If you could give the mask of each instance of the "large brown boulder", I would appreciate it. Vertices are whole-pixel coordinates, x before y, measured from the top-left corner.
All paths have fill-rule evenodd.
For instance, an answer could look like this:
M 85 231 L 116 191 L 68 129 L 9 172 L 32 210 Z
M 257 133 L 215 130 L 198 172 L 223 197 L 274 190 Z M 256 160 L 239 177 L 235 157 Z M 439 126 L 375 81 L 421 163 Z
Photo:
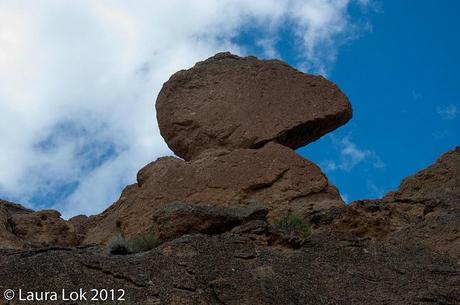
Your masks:
M 257 148 L 272 140 L 293 149 L 301 147 L 317 139 L 347 122 L 352 116 L 351 106 L 347 98 L 336 85 L 322 77 L 302 73 L 278 60 L 259 60 L 254 57 L 243 58 L 227 53 L 220 53 L 202 62 L 197 63 L 193 68 L 175 73 L 164 85 L 158 97 L 156 105 L 158 121 L 161 133 L 170 148 L 180 157 L 188 161 L 207 149 L 221 147 L 230 149 L 243 148 Z
M 219 150 L 209 151 L 192 161 L 186 161 L 173 157 L 161 158 L 142 169 L 138 175 L 138 183 L 126 188 L 117 203 L 100 215 L 93 219 L 94 226 L 89 229 L 85 243 L 101 243 L 118 234 L 130 237 L 148 231 L 153 225 L 153 216 L 157 210 L 175 202 L 179 202 L 224 208 L 235 208 L 239 206 L 257 203 L 268 209 L 268 219 L 272 222 L 284 212 L 294 212 L 305 219 L 318 218 L 332 210 L 342 209 L 344 205 L 337 190 L 329 183 L 326 177 L 317 166 L 299 156 L 291 149 L 275 143 L 270 143 L 259 149 L 239 149 L 231 151 Z

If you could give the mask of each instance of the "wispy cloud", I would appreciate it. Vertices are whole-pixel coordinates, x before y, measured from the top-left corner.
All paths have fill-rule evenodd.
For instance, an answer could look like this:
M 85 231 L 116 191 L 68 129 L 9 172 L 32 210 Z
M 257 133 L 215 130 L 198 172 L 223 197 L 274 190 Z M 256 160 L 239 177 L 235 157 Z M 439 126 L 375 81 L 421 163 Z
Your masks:
M 436 112 L 441 119 L 444 120 L 452 120 L 456 118 L 457 116 L 458 111 L 456 105 L 452 104 L 451 104 L 444 106 L 440 106 L 436 108 Z
M 423 94 L 420 92 L 414 89 L 413 91 L 412 89 L 412 98 L 414 101 L 418 101 L 422 99 L 423 98 Z
M 370 179 L 368 179 L 367 182 L 367 187 L 368 189 L 374 197 L 378 198 L 382 198 L 383 197 L 385 193 L 383 188 L 376 185 L 374 181 Z
M 348 136 L 341 138 L 331 135 L 330 138 L 334 146 L 338 151 L 338 160 L 324 160 L 320 164 L 324 171 L 329 172 L 340 170 L 344 171 L 349 172 L 353 169 L 360 164 L 368 164 L 377 169 L 382 168 L 386 166 L 379 156 L 372 150 L 360 148 L 356 143 L 352 142 Z
M 290 0 L 286 1 L 270 0 L 199 0 L 137 1 L 133 2 L 113 1 L 18 1 L 0 1 L 0 196 L 37 206 L 48 206 L 54 204 L 68 216 L 80 213 L 98 213 L 116 199 L 122 186 L 133 181 L 137 170 L 146 163 L 162 155 L 171 154 L 160 135 L 155 119 L 154 100 L 161 86 L 171 74 L 219 51 L 229 50 L 244 55 L 249 46 L 235 42 L 241 33 L 257 29 L 264 55 L 277 56 L 280 42 L 287 28 L 294 33 L 295 41 L 293 45 L 303 67 L 312 72 L 323 72 L 334 63 L 339 45 L 357 31 L 348 13 L 352 0 Z M 345 164 L 338 165 L 348 170 L 367 156 L 352 147 L 344 150 Z
M 350 204 L 349 199 L 347 194 L 343 194 L 341 193 L 340 195 L 343 201 L 348 204 L 349 202 Z

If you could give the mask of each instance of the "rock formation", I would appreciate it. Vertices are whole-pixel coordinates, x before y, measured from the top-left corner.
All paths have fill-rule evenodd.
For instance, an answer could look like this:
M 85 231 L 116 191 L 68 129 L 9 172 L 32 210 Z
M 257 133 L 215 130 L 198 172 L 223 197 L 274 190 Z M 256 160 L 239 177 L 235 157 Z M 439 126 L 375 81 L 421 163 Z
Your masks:
M 59 212 L 52 210 L 46 210 L 35 212 L 25 208 L 20 205 L 0 200 L 0 248 L 26 249 L 53 246 L 57 245 L 66 246 L 75 246 L 81 243 L 83 238 L 78 229 L 73 223 L 63 220 Z
M 157 117 L 161 133 L 170 148 L 180 157 L 189 160 L 194 158 L 207 149 L 222 148 L 232 149 L 241 148 L 258 148 L 269 142 L 275 142 L 293 149 L 299 148 L 346 123 L 352 116 L 351 106 L 346 96 L 332 83 L 320 76 L 307 75 L 298 71 L 278 60 L 262 61 L 252 57 L 243 58 L 227 53 L 220 53 L 198 64 L 191 69 L 177 72 L 164 85 L 157 99 Z
M 149 164 L 139 171 L 136 183 L 125 188 L 118 201 L 101 214 L 89 217 L 79 215 L 65 222 L 56 211 L 32 211 L 8 202 L 0 201 L 0 250 L 0 295 L 6 288 L 46 291 L 100 288 L 105 289 L 126 289 L 127 304 L 238 304 L 242 305 L 273 304 L 460 304 L 460 147 L 448 152 L 433 165 L 402 182 L 398 190 L 378 200 L 362 200 L 345 207 L 337 190 L 315 164 L 298 156 L 293 149 L 312 141 L 347 122 L 351 116 L 351 108 L 347 99 L 335 85 L 321 77 L 303 74 L 278 61 L 260 61 L 253 57 L 241 58 L 224 52 L 198 64 L 193 69 L 176 73 L 164 86 L 157 100 L 157 114 L 161 131 L 171 149 L 180 157 L 163 157 Z M 162 243 L 150 251 L 126 255 L 110 255 L 105 245 L 115 236 L 133 238 L 153 233 Z
M 315 139 L 346 122 L 351 116 L 351 106 L 347 99 L 335 85 L 321 77 L 304 74 L 278 61 L 260 61 L 253 57 L 243 58 L 227 53 L 222 53 L 196 65 L 192 69 L 176 73 L 164 85 L 158 97 L 156 107 L 160 128 L 169 146 L 185 160 L 173 157 L 161 158 L 139 171 L 137 184 L 127 187 L 118 201 L 110 209 L 90 220 L 84 244 L 104 243 L 117 234 L 127 237 L 135 236 L 158 227 L 152 220 L 157 210 L 177 202 L 210 207 L 228 208 L 255 202 L 267 208 L 268 220 L 273 223 L 284 212 L 296 213 L 305 219 L 319 218 L 330 211 L 345 208 L 338 192 L 316 165 L 298 156 L 293 149 Z
M 360 237 L 373 238 L 396 238 L 400 243 L 402 239 L 408 240 L 415 239 L 435 252 L 447 253 L 458 260 L 460 259 L 460 147 L 447 153 L 438 159 L 436 163 L 403 181 L 397 191 L 387 194 L 382 200 L 364 201 L 358 201 L 351 204 L 342 215 L 335 220 L 333 225 L 335 229 L 352 233 Z
M 127 187 L 117 202 L 109 209 L 94 219 L 95 225 L 88 230 L 86 243 L 104 243 L 117 234 L 129 237 L 145 232 L 153 225 L 152 218 L 156 211 L 172 203 L 179 202 L 218 207 L 234 207 L 256 202 L 268 209 L 268 218 L 273 221 L 284 212 L 295 212 L 307 219 L 323 214 L 334 209 L 342 209 L 344 205 L 336 189 L 328 183 L 327 179 L 317 166 L 297 155 L 293 150 L 275 143 L 270 143 L 259 149 L 239 149 L 231 151 L 208 151 L 195 160 L 187 161 L 172 157 L 162 158 L 148 165 L 138 173 L 138 184 Z

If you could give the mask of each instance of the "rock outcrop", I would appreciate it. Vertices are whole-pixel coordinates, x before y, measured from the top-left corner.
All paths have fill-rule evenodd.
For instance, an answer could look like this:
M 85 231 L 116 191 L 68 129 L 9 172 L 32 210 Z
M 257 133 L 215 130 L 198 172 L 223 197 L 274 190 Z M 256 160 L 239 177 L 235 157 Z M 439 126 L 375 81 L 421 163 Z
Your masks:
M 315 139 L 346 122 L 351 117 L 351 109 L 347 99 L 336 86 L 322 78 L 303 74 L 278 61 L 260 61 L 252 57 L 242 58 L 226 53 L 211 58 L 186 71 L 177 72 L 164 86 L 157 103 L 159 123 L 168 145 L 181 157 L 163 157 L 149 164 L 139 171 L 136 183 L 125 188 L 118 201 L 101 214 L 89 217 L 79 215 L 65 222 L 56 211 L 32 211 L 8 202 L 0 201 L 0 295 L 7 289 L 41 292 L 46 291 L 105 289 L 125 289 L 126 304 L 196 304 L 204 305 L 313 304 L 317 305 L 354 304 L 425 304 L 460 305 L 460 147 L 448 152 L 433 165 L 402 182 L 398 190 L 378 200 L 362 200 L 345 207 L 337 190 L 315 164 L 298 156 L 293 149 Z M 126 255 L 111 255 L 104 244 L 117 235 L 131 240 L 149 234 L 158 238 L 150 248 L 140 247 L 144 252 Z M 0 304 L 21 304 L 16 300 L 9 302 L 0 299 Z M 63 300 L 52 304 L 70 304 Z
M 273 223 L 282 213 L 292 212 L 307 220 L 315 219 L 315 226 L 328 221 L 326 216 L 332 210 L 337 211 L 344 208 L 344 204 L 338 192 L 316 165 L 298 156 L 293 149 L 305 144 L 340 126 L 351 118 L 351 106 L 347 99 L 335 85 L 321 77 L 304 74 L 279 61 L 261 61 L 253 57 L 243 58 L 223 52 L 195 65 L 191 70 L 177 72 L 164 85 L 158 97 L 156 105 L 160 129 L 168 144 L 176 154 L 186 160 L 173 157 L 161 158 L 142 169 L 138 175 L 138 183 L 127 187 L 118 201 L 105 212 L 90 221 L 84 243 L 105 243 L 115 235 L 130 237 L 149 231 L 157 224 L 151 221 L 158 209 L 162 209 L 175 202 L 222 208 L 232 208 L 256 202 L 267 209 L 269 222 Z
M 295 249 L 277 242 L 279 232 L 265 220 L 266 210 L 256 205 L 230 209 L 175 203 L 157 211 L 156 219 L 166 219 L 160 232 L 176 236 L 175 230 L 190 229 L 190 233 L 164 243 L 149 252 L 122 256 L 108 254 L 104 247 L 55 247 L 32 250 L 0 250 L 0 293 L 9 288 L 37 291 L 108 289 L 126 289 L 126 302 L 138 304 L 237 304 L 241 305 L 298 304 L 332 305 L 337 304 L 390 304 L 394 305 L 421 304 L 455 305 L 460 303 L 460 252 L 457 245 L 460 239 L 459 163 L 460 147 L 440 158 L 436 164 L 405 180 L 397 191 L 380 200 L 356 202 L 349 206 L 327 227 L 314 231 L 307 241 Z M 21 304 L 15 301 L 7 303 L 0 299 L 0 304 Z M 57 301 L 52 304 L 69 304 Z M 39 302 L 27 302 L 31 304 L 43 304 Z
M 158 209 L 163 208 L 174 202 L 178 202 L 224 208 L 232 208 L 257 203 L 268 209 L 268 217 L 272 222 L 284 212 L 294 212 L 306 219 L 317 217 L 332 210 L 342 209 L 344 205 L 337 190 L 328 181 L 317 166 L 299 156 L 291 149 L 275 143 L 270 143 L 259 149 L 239 149 L 231 151 L 221 150 L 208 151 L 195 160 L 187 161 L 172 157 L 161 158 L 142 169 L 138 175 L 138 183 L 127 187 L 116 204 L 93 220 L 95 225 L 89 229 L 85 243 L 104 243 L 117 234 L 129 237 L 148 231 L 154 224 L 151 219 Z
M 73 224 L 62 219 L 60 213 L 54 210 L 33 211 L 25 208 L 20 205 L 0 200 L 0 248 L 27 249 L 54 246 L 75 246 L 82 242 L 82 237 L 76 228 Z
M 395 238 L 399 244 L 402 239 L 409 240 L 414 238 L 436 252 L 448 253 L 460 260 L 460 148 L 458 147 L 439 158 L 436 163 L 403 181 L 397 191 L 388 194 L 381 200 L 355 202 L 348 206 L 345 213 L 334 221 L 334 227 L 339 230 L 352 233 L 358 236 L 377 239 L 386 238 Z
M 230 149 L 243 148 L 258 148 L 271 141 L 295 149 L 310 143 L 347 122 L 352 116 L 351 106 L 346 97 L 337 86 L 320 76 L 315 76 L 302 73 L 278 60 L 261 61 L 253 57 L 242 58 L 228 53 L 220 53 L 202 62 L 197 63 L 192 69 L 177 72 L 164 85 L 158 97 L 156 106 L 158 121 L 161 133 L 170 148 L 180 157 L 189 160 L 194 158 L 207 149 L 224 148 Z
M 185 160 L 174 157 L 161 158 L 143 168 L 138 174 L 137 183 L 126 187 L 118 201 L 101 214 L 91 217 L 76 217 L 59 227 L 60 222 L 56 220 L 56 232 L 63 230 L 73 235 L 69 244 L 103 244 L 118 235 L 128 238 L 151 231 L 159 227 L 170 227 L 180 221 L 172 215 L 162 219 L 160 226 L 154 221 L 155 215 L 178 202 L 189 205 L 193 204 L 208 209 L 243 209 L 248 205 L 255 203 L 266 209 L 268 221 L 273 224 L 280 215 L 287 212 L 293 213 L 317 226 L 328 224 L 345 206 L 337 190 L 315 164 L 297 155 L 293 149 L 316 139 L 348 121 L 351 116 L 351 107 L 345 95 L 333 84 L 322 77 L 304 74 L 279 61 L 262 61 L 252 57 L 243 58 L 227 53 L 222 53 L 198 64 L 192 69 L 176 73 L 164 86 L 157 100 L 157 113 L 161 131 L 170 147 Z M 163 237 L 174 238 L 186 232 L 182 230 L 170 230 Z M 56 244 L 66 244 L 58 239 Z

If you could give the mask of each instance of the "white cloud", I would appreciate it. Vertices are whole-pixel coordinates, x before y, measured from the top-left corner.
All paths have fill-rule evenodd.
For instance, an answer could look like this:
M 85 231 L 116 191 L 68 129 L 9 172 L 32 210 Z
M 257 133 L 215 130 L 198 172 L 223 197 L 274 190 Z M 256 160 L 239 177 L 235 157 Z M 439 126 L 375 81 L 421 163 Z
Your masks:
M 20 201 L 48 207 L 54 193 L 67 185 L 69 193 L 55 204 L 67 216 L 83 213 L 98 213 L 117 198 L 120 187 L 134 180 L 137 169 L 155 158 L 170 153 L 158 131 L 154 110 L 154 102 L 161 85 L 175 71 L 186 68 L 218 51 L 228 50 L 245 55 L 247 46 L 234 44 L 234 40 L 241 32 L 259 28 L 258 43 L 269 56 L 278 56 L 277 45 L 286 26 L 291 26 L 297 40 L 294 44 L 304 67 L 312 71 L 323 72 L 334 63 L 338 46 L 356 31 L 347 13 L 351 0 L 291 0 L 287 1 L 269 0 L 182 0 L 125 2 L 121 1 L 18 1 L 1 1 L 0 9 L 0 195 Z M 358 151 L 345 153 L 352 160 L 361 158 Z
M 456 118 L 458 113 L 457 108 L 454 104 L 449 104 L 449 105 L 437 107 L 436 109 L 436 113 L 439 115 L 442 120 L 452 120 Z
M 346 172 L 350 172 L 352 170 L 358 165 L 363 163 L 368 164 L 377 169 L 384 168 L 386 165 L 381 159 L 374 151 L 360 148 L 356 143 L 352 142 L 348 136 L 342 137 L 344 138 L 339 138 L 333 135 L 328 136 L 338 151 L 339 155 L 337 161 L 331 160 L 325 160 L 320 163 L 322 169 L 326 172 L 330 172 L 338 170 L 342 170 Z
M 341 197 L 344 202 L 348 204 L 350 203 L 349 199 L 347 194 L 340 194 Z
M 368 179 L 367 182 L 367 186 L 369 190 L 373 195 L 376 198 L 381 198 L 383 197 L 385 193 L 383 188 L 376 185 L 375 182 L 370 179 Z

